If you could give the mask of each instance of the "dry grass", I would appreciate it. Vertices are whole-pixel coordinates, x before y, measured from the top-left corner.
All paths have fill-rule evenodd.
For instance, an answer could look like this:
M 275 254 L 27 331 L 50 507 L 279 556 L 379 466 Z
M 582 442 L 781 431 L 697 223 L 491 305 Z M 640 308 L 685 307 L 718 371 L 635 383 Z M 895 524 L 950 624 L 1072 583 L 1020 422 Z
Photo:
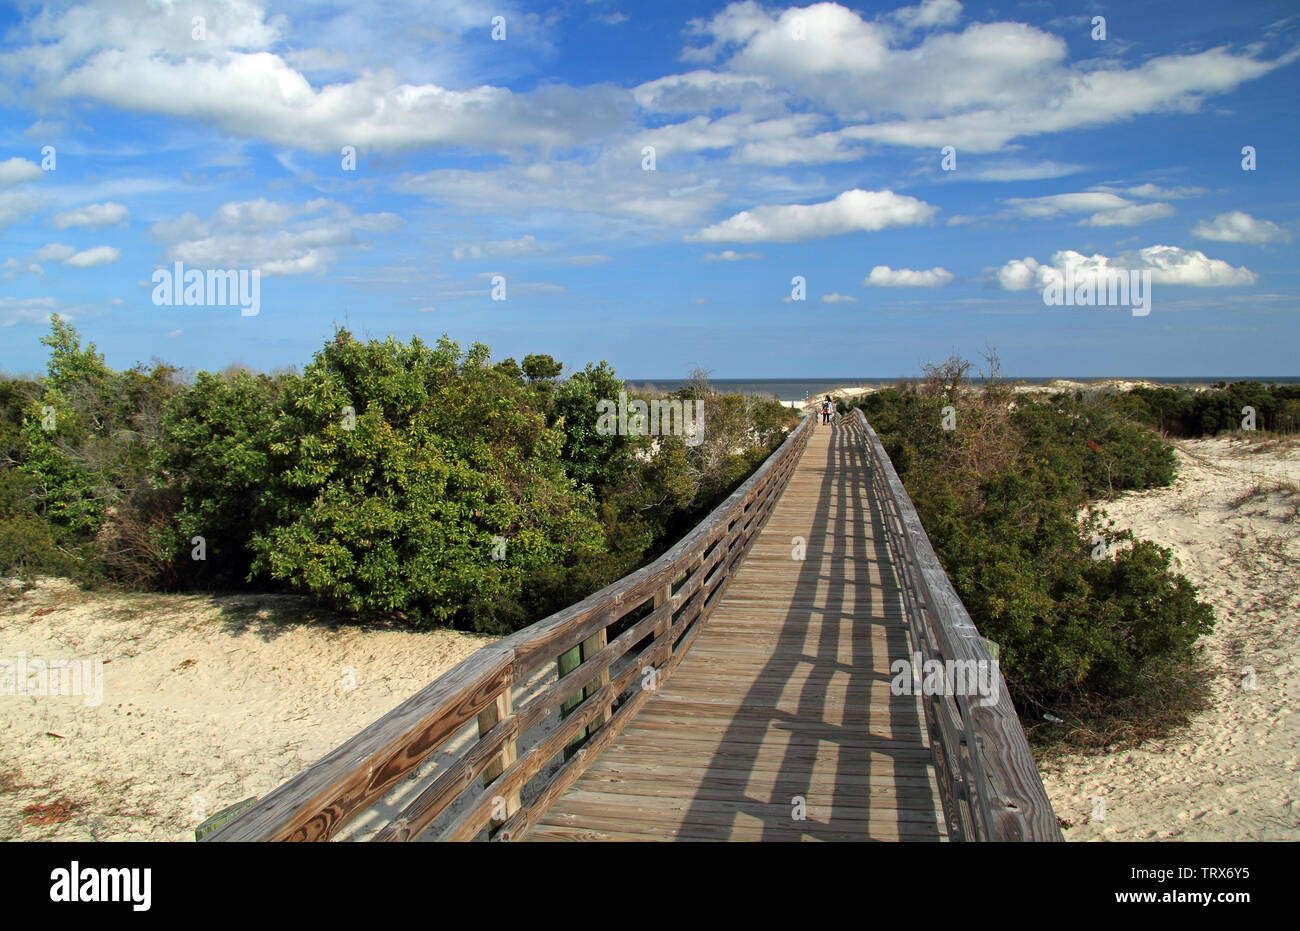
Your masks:
M 1280 494 L 1284 502 L 1290 506 L 1290 512 L 1282 519 L 1286 521 L 1295 520 L 1300 514 L 1300 486 L 1282 479 L 1274 479 L 1265 481 L 1257 481 L 1250 487 L 1227 502 L 1227 507 L 1235 511 L 1254 501 L 1262 501 L 1267 503 L 1273 494 Z
M 60 798 L 56 800 L 44 803 L 34 803 L 26 806 L 23 810 L 24 818 L 22 822 L 23 826 L 47 826 L 59 824 L 69 821 L 76 814 L 85 808 L 85 803 L 72 801 L 65 798 Z

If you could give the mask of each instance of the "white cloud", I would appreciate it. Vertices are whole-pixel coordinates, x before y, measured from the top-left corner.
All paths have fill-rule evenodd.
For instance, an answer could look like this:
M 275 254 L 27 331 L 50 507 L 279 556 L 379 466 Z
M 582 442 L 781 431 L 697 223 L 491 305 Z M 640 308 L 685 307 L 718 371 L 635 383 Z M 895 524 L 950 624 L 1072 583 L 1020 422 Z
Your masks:
M 1205 188 L 1190 186 L 1183 186 L 1168 188 L 1148 183 L 1126 188 L 1122 192 L 1132 196 L 1150 200 L 1163 200 L 1180 199 L 1202 195 L 1207 192 Z M 1093 190 L 1103 190 L 1114 191 L 1114 188 L 1099 186 Z
M 362 150 L 398 150 L 421 146 L 475 145 L 494 151 L 522 146 L 566 146 L 605 130 L 620 120 L 631 104 L 630 92 L 606 83 L 582 90 L 552 84 L 524 94 L 466 79 L 463 71 L 447 65 L 443 85 L 427 77 L 439 60 L 454 56 L 459 64 L 469 63 L 453 41 L 446 54 L 429 55 L 428 29 L 418 25 L 434 15 L 442 26 L 486 33 L 493 13 L 507 14 L 511 47 L 536 51 L 547 47 L 545 20 L 505 2 L 493 6 L 456 0 L 428 9 L 420 4 L 354 3 L 294 16 L 292 35 L 285 15 L 271 16 L 259 0 L 211 0 L 193 8 L 206 16 L 206 39 L 192 40 L 188 3 L 176 10 L 170 2 L 125 4 L 111 0 L 91 0 L 70 8 L 33 13 L 13 31 L 30 36 L 30 44 L 0 53 L 0 69 L 20 75 L 42 99 L 93 100 L 119 109 L 197 120 L 228 133 L 326 153 L 350 144 Z M 346 48 L 367 60 L 347 59 L 348 71 L 324 71 L 329 82 L 314 82 L 298 67 L 338 67 L 346 62 L 315 60 L 294 51 L 325 47 Z M 462 90 L 444 85 L 458 77 L 467 84 Z
M 962 4 L 956 0 L 924 0 L 919 6 L 905 7 L 893 12 L 890 17 L 909 30 L 932 28 L 954 24 L 961 18 Z
M 9 190 L 14 187 L 42 178 L 44 173 L 37 164 L 25 159 L 15 157 L 0 162 L 0 229 L 36 212 L 39 205 L 39 199 L 25 190 Z
M 1011 260 L 998 270 L 997 277 L 1001 287 L 1005 290 L 1019 291 L 1028 289 L 1036 283 L 1040 266 L 1038 262 L 1030 256 L 1020 260 Z
M 647 226 L 688 227 L 700 223 L 725 199 L 716 182 L 687 169 L 672 174 L 677 187 L 665 188 L 665 172 L 641 171 L 641 141 L 639 137 L 608 148 L 593 160 L 577 158 L 545 162 L 523 162 L 485 170 L 441 169 L 401 177 L 392 185 L 398 192 L 425 197 L 440 206 L 451 206 L 466 212 L 520 215 L 535 211 L 559 211 L 607 218 L 630 233 L 643 236 Z
M 831 293 L 821 296 L 820 301 L 826 303 L 858 302 L 857 299 L 851 296 L 835 293 Z
M 1216 215 L 1212 220 L 1202 220 L 1192 229 L 1192 234 L 1200 238 L 1224 242 L 1259 244 L 1275 242 L 1289 242 L 1292 238 L 1289 232 L 1271 221 L 1257 219 L 1241 211 L 1230 211 Z
M 78 268 L 86 268 L 115 263 L 120 257 L 120 250 L 111 246 L 100 245 L 74 254 L 61 263 L 66 266 Z
M 893 287 L 926 287 L 931 288 L 948 286 L 954 279 L 953 274 L 940 266 L 927 270 L 895 269 L 882 265 L 874 267 L 866 279 L 862 282 L 862 286 Z
M 454 247 L 453 256 L 456 260 L 477 259 L 534 255 L 546 251 L 538 247 L 534 236 L 528 234 L 516 240 L 507 240 L 459 246 Z
M 1114 194 L 1101 192 L 1084 192 L 1052 195 L 1029 198 L 1012 198 L 1005 201 L 1014 213 L 1022 217 L 1035 219 L 1050 218 L 1065 213 L 1089 212 L 1121 208 L 1129 206 L 1130 202 Z
M 1004 290 L 1026 290 L 1032 287 L 1041 288 L 1064 277 L 1069 266 L 1073 280 L 1078 281 L 1089 275 L 1110 270 L 1150 270 L 1153 284 L 1199 287 L 1220 287 L 1252 285 L 1259 279 L 1255 273 L 1244 267 L 1235 267 L 1224 261 L 1207 257 L 1203 252 L 1164 245 L 1155 245 L 1123 253 L 1113 258 L 1098 254 L 1089 257 L 1072 250 L 1060 250 L 1053 254 L 1050 265 L 1042 265 L 1032 258 L 1009 261 L 997 271 L 997 277 Z
M 67 309 L 55 298 L 17 298 L 0 296 L 0 327 L 7 327 L 24 324 L 45 324 L 52 314 L 66 320 L 70 316 Z
M 889 21 L 868 22 L 860 14 L 834 3 L 817 3 L 805 8 L 770 12 L 751 0 L 730 4 L 711 18 L 693 21 L 689 30 L 705 44 L 686 49 L 683 59 L 717 63 L 717 71 L 747 78 L 773 93 L 779 87 L 788 101 L 806 100 L 849 123 L 838 133 L 843 140 L 932 148 L 953 145 L 966 152 L 995 152 L 1015 139 L 1121 122 L 1146 113 L 1196 110 L 1207 96 L 1229 92 L 1293 60 L 1300 52 L 1293 50 L 1273 61 L 1260 60 L 1258 47 L 1237 55 L 1225 46 L 1196 53 L 1159 56 L 1127 68 L 1115 60 L 1101 66 L 1095 61 L 1068 62 L 1069 49 L 1063 37 L 1017 22 L 973 22 L 960 31 L 933 31 L 912 47 L 904 44 L 908 36 Z M 946 4 L 927 4 L 901 17 L 918 25 L 951 24 L 959 10 Z M 724 83 L 697 76 L 692 82 L 696 89 L 723 90 Z M 796 18 L 802 22 L 806 39 L 792 41 Z
M 730 262 L 760 259 L 762 257 L 760 253 L 751 252 L 741 253 L 728 249 L 718 253 L 706 253 L 703 257 L 705 261 L 716 262 Z
M 591 255 L 578 255 L 570 257 L 564 260 L 562 264 L 578 267 L 592 266 L 604 263 L 610 261 L 610 257 L 606 255 L 593 254 Z
M 1084 166 L 1067 163 L 1059 163 L 1049 160 L 1037 162 L 1004 161 L 985 164 L 972 168 L 962 167 L 959 180 L 970 180 L 996 182 L 1051 179 L 1077 173 L 1084 170 Z
M 51 224 L 61 230 L 75 226 L 93 230 L 122 223 L 128 219 L 129 211 L 123 204 L 113 202 L 97 203 L 56 214 L 50 219 Z
M 265 275 L 293 275 L 324 271 L 337 257 L 340 249 L 364 247 L 358 233 L 388 233 L 402 226 L 401 218 L 391 213 L 354 214 L 348 207 L 322 197 L 299 205 L 262 200 L 223 203 L 206 222 L 189 212 L 169 221 L 160 222 L 149 229 L 152 237 L 166 245 L 166 259 L 197 268 L 257 268 Z
M 1163 203 L 1150 203 L 1146 204 L 1133 205 L 1101 211 L 1081 221 L 1084 225 L 1101 226 L 1133 226 L 1156 219 L 1172 216 L 1175 212 L 1173 206 Z
M 1010 211 L 1001 215 L 1030 219 L 1046 219 L 1069 213 L 1090 213 L 1090 216 L 1080 221 L 1083 225 L 1102 226 L 1131 226 L 1173 215 L 1175 211 L 1172 206 L 1163 203 L 1135 204 L 1111 192 L 1095 190 L 1091 191 L 1042 196 L 1033 198 L 1012 198 L 1005 201 Z
M 740 213 L 687 237 L 688 241 L 713 242 L 794 242 L 864 231 L 875 231 L 891 227 L 916 225 L 929 222 L 937 211 L 935 207 L 910 196 L 897 195 L 890 191 L 867 191 L 856 189 L 842 193 L 829 202 L 807 205 L 760 206 Z
M 22 158 L 14 157 L 0 162 L 0 188 L 7 188 L 19 183 L 40 179 L 45 174 L 38 164 Z
M 63 262 L 72 257 L 77 251 L 74 247 L 59 243 L 50 243 L 40 248 L 32 255 L 37 262 L 45 262 L 50 261 Z
M 0 266 L 3 272 L 0 276 L 6 280 L 10 280 L 21 274 L 31 274 L 39 277 L 44 274 L 44 270 L 40 265 L 33 262 L 23 261 L 8 257 Z

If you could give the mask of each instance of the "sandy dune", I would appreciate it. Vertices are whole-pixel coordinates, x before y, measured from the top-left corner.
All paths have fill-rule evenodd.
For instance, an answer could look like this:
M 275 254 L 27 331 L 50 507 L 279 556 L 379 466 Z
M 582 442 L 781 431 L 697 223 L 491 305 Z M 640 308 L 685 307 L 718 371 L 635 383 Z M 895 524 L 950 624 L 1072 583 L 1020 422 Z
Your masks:
M 1214 439 L 1178 443 L 1179 477 L 1174 487 L 1127 495 L 1105 508 L 1117 525 L 1172 549 L 1178 566 L 1216 609 L 1216 631 L 1204 641 L 1210 665 L 1215 671 L 1210 708 L 1196 717 L 1185 733 L 1132 750 L 1095 756 L 1074 755 L 1044 764 L 1044 780 L 1058 816 L 1075 824 L 1064 832 L 1067 840 L 1300 840 L 1300 721 L 1293 704 L 1300 687 L 1300 520 L 1294 514 L 1300 496 L 1273 491 L 1234 506 L 1235 502 L 1261 482 L 1266 489 L 1281 479 L 1295 489 L 1300 478 L 1300 445 L 1285 451 L 1276 444 L 1258 453 L 1241 441 Z
M 103 702 L 91 706 L 92 695 L 0 695 L 0 742 L 6 749 L 0 768 L 0 840 L 193 840 L 193 828 L 204 818 L 235 802 L 269 792 L 491 639 L 447 631 L 415 633 L 394 628 L 331 626 L 328 614 L 315 621 L 305 601 L 289 596 L 193 596 L 88 594 L 62 581 L 44 581 L 35 589 L 0 605 L 0 659 L 15 663 L 18 657 L 103 659 Z

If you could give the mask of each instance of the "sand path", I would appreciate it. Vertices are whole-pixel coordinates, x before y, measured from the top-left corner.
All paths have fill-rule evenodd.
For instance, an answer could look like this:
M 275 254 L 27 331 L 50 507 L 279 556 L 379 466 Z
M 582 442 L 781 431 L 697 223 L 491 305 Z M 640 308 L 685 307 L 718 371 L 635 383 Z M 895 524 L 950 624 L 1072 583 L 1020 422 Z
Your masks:
M 1210 707 L 1195 718 L 1186 732 L 1127 751 L 1092 756 L 1072 755 L 1043 764 L 1044 781 L 1058 816 L 1075 824 L 1064 832 L 1067 840 L 1300 840 L 1300 718 L 1293 712 L 1300 689 L 1300 519 L 1292 515 L 1300 496 L 1273 492 L 1233 505 L 1257 485 L 1284 479 L 1294 489 L 1300 481 L 1300 447 L 1250 452 L 1251 445 L 1230 439 L 1184 441 L 1178 444 L 1179 477 L 1173 487 L 1125 495 L 1105 508 L 1116 524 L 1173 550 L 1177 567 L 1216 609 L 1216 630 L 1204 642 L 1213 678 Z

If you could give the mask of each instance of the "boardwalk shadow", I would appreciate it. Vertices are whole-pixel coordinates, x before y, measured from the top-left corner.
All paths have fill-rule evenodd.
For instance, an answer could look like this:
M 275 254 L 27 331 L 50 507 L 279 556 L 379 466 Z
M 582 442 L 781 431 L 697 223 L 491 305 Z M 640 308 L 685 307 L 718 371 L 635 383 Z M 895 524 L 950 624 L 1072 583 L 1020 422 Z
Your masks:
M 795 584 L 794 596 L 770 657 L 746 693 L 741 712 L 731 721 L 682 821 L 682 838 L 714 836 L 718 830 L 692 830 L 693 826 L 718 824 L 720 806 L 743 818 L 750 837 L 758 819 L 763 841 L 942 839 L 922 716 L 914 698 L 889 694 L 889 660 L 908 657 L 910 647 L 901 616 L 900 591 L 891 563 L 880 509 L 871 490 L 862 434 L 855 421 L 840 421 L 825 452 L 808 449 L 805 456 L 826 456 L 826 471 L 816 493 L 806 555 Z M 873 561 L 881 567 L 878 585 L 869 575 Z M 806 820 L 798 820 L 798 799 L 804 800 Z

